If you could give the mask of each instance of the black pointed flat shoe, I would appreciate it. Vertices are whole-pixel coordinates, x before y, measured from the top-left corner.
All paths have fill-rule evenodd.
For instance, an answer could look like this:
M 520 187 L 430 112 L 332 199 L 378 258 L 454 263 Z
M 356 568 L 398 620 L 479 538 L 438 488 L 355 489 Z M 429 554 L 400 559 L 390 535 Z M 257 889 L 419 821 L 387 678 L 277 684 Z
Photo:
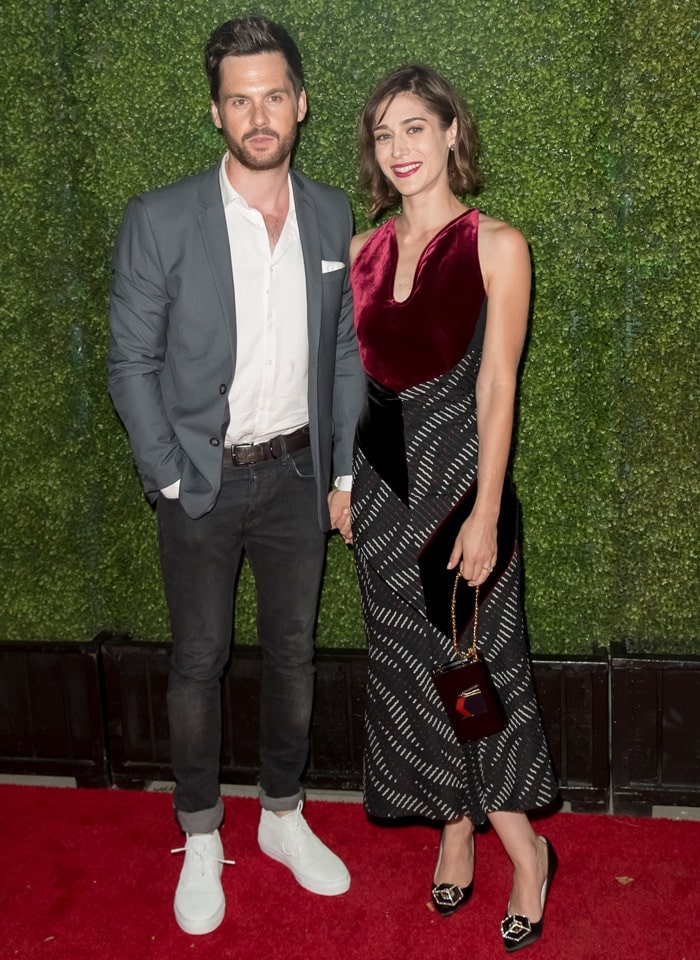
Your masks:
M 541 937 L 543 930 L 545 905 L 558 864 L 558 858 L 550 842 L 545 838 L 541 838 L 547 846 L 547 875 L 541 890 L 542 915 L 539 921 L 534 922 L 525 916 L 507 913 L 501 924 L 501 931 L 505 950 L 510 953 L 524 948 L 534 943 Z
M 432 885 L 431 895 L 433 904 L 438 913 L 445 917 L 453 914 L 458 910 L 467 904 L 473 892 L 474 880 L 466 887 L 462 888 L 454 884 L 441 883 Z
M 474 879 L 465 887 L 460 887 L 456 884 L 432 882 L 431 896 L 433 904 L 439 914 L 446 917 L 452 915 L 468 903 L 473 893 Z M 439 856 L 434 879 L 438 875 L 442 858 L 442 841 Z M 474 852 L 474 838 L 472 832 L 471 841 L 473 858 Z

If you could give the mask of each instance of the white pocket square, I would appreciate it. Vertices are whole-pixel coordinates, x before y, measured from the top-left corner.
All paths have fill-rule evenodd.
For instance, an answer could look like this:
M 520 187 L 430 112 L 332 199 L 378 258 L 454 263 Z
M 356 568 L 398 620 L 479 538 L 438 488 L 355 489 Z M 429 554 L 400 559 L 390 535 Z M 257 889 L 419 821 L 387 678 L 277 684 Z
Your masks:
M 346 268 L 344 262 L 322 260 L 322 271 L 324 274 Z

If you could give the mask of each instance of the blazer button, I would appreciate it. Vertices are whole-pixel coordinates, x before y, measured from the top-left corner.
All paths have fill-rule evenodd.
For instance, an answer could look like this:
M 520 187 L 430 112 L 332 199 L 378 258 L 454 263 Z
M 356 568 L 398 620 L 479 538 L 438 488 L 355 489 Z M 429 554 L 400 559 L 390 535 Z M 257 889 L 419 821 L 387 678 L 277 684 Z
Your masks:
M 209 441 L 210 445 L 217 447 L 220 445 L 220 439 L 216 437 L 212 437 Z
M 227 394 L 227 389 L 226 384 L 221 384 L 219 388 L 220 395 L 224 395 L 226 392 Z

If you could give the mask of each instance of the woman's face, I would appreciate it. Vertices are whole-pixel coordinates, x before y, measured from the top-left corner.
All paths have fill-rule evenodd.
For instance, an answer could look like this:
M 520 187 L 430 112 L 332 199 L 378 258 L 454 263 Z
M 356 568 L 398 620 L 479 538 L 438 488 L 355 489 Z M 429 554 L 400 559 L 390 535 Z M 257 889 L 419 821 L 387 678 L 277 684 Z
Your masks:
M 402 196 L 414 196 L 437 185 L 442 186 L 448 184 L 447 165 L 450 147 L 455 142 L 457 123 L 456 118 L 448 129 L 443 129 L 437 116 L 429 110 L 420 98 L 410 93 L 396 94 L 392 101 L 384 101 L 377 110 L 374 131 L 375 156 L 382 173 Z

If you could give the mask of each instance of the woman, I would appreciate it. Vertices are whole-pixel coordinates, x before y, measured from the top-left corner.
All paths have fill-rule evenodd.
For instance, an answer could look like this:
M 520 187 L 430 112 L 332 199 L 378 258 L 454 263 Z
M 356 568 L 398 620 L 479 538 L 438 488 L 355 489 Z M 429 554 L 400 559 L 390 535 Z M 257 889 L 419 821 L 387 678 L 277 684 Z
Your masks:
M 421 816 L 444 822 L 432 891 L 435 909 L 447 916 L 466 904 L 473 890 L 474 826 L 489 820 L 513 863 L 514 873 L 502 934 L 507 952 L 532 944 L 541 935 L 545 901 L 557 861 L 550 843 L 533 832 L 525 811 L 551 803 L 557 793 L 532 686 L 519 598 L 519 553 L 513 543 L 504 569 L 493 571 L 498 559 L 497 527 L 511 441 L 517 372 L 526 332 L 530 290 L 530 264 L 527 243 L 517 229 L 464 206 L 456 196 L 473 191 L 479 182 L 475 125 L 452 87 L 430 67 L 407 66 L 389 74 L 368 98 L 360 123 L 361 176 L 370 196 L 372 215 L 401 202 L 401 214 L 354 238 L 351 249 L 352 279 L 360 353 L 369 379 L 369 397 L 358 426 L 353 486 L 352 526 L 370 654 L 366 723 L 365 806 L 376 817 Z M 420 549 L 467 491 L 476 489 L 476 499 L 456 538 L 449 563 L 473 587 L 485 585 L 479 607 L 479 644 L 508 719 L 504 731 L 467 744 L 458 743 L 436 693 L 430 671 L 450 658 L 451 638 L 428 621 L 418 566 Z

